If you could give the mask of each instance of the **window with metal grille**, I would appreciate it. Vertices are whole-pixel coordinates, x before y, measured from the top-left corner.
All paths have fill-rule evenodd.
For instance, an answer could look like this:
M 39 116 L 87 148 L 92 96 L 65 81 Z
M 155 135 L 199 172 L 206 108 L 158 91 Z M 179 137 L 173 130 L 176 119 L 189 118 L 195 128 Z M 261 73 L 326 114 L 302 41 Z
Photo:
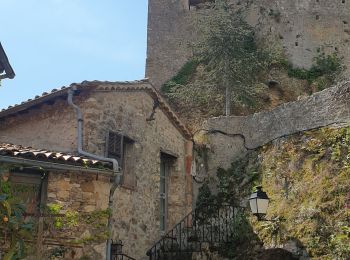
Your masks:
M 117 160 L 119 164 L 120 167 L 122 167 L 123 149 L 124 143 L 123 145 L 124 140 L 123 136 L 117 133 L 113 132 L 109 132 L 108 136 L 107 149 L 107 155 L 109 158 L 113 158 Z
M 171 166 L 173 165 L 176 159 L 177 158 L 173 156 L 165 153 L 161 153 L 160 162 L 160 195 L 160 230 L 161 232 L 165 232 L 167 228 L 168 210 L 168 192 L 169 178 Z
M 107 157 L 116 159 L 121 169 L 123 174 L 122 185 L 127 188 L 134 189 L 136 185 L 136 174 L 133 165 L 134 165 L 133 160 L 135 160 L 132 155 L 134 154 L 133 147 L 134 140 L 125 135 L 115 132 L 109 131 L 107 139 Z

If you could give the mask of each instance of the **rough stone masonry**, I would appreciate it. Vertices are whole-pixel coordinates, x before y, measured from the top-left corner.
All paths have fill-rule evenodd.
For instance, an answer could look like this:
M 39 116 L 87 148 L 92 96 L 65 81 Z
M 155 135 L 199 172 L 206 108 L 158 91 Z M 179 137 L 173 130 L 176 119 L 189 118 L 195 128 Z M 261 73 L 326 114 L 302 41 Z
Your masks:
M 350 69 L 350 49 L 349 45 L 350 35 L 350 0 L 278 0 L 274 1 L 268 0 L 231 0 L 233 10 L 242 10 L 248 23 L 255 27 L 258 36 L 270 42 L 283 50 L 289 60 L 294 66 L 308 68 L 312 65 L 313 58 L 322 52 L 328 53 L 337 53 L 344 58 L 345 65 Z M 193 22 L 201 9 L 197 7 L 190 8 L 188 0 L 149 0 L 148 37 L 148 47 L 147 54 L 146 75 L 155 87 L 160 88 L 162 84 L 176 74 L 179 70 L 192 56 L 192 46 L 196 39 L 196 29 Z
M 204 127 L 208 134 L 210 146 L 209 163 L 209 174 L 215 174 L 217 167 L 228 168 L 232 162 L 243 155 L 250 149 L 254 149 L 259 147 L 281 137 L 308 130 L 337 124 L 346 125 L 350 123 L 350 82 L 343 82 L 334 87 L 330 88 L 294 102 L 286 103 L 270 111 L 262 112 L 247 116 L 236 116 L 212 118 L 205 122 Z

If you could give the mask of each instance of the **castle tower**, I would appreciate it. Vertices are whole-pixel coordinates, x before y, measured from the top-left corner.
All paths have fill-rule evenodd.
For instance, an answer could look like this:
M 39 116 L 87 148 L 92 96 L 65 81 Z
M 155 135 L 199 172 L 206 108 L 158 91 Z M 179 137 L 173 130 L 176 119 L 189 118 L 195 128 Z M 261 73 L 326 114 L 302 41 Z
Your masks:
M 189 5 L 189 0 L 149 0 L 148 15 L 147 57 L 146 66 L 146 76 L 155 87 L 159 89 L 161 85 L 173 76 L 184 65 L 191 55 L 191 50 L 187 47 L 191 41 L 189 32 L 191 32 L 191 28 Z
M 308 68 L 312 66 L 314 58 L 322 53 L 330 54 L 335 53 L 344 58 L 344 64 L 348 67 L 346 75 L 350 76 L 350 0 L 278 0 L 274 1 L 268 0 L 230 0 L 233 10 L 241 10 L 247 22 L 256 28 L 257 35 L 261 38 L 269 40 L 276 48 L 281 49 L 291 63 L 297 67 Z M 158 90 L 161 85 L 175 75 L 191 56 L 190 43 L 194 40 L 195 31 L 192 21 L 197 12 L 197 8 L 188 7 L 212 0 L 149 0 L 148 29 L 148 45 L 147 52 L 146 75 Z

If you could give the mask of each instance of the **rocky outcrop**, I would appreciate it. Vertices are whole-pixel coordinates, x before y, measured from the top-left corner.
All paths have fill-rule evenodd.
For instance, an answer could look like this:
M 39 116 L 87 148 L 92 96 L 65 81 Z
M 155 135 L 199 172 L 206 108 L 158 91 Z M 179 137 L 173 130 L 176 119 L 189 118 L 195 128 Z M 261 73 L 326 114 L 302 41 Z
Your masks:
M 215 173 L 218 167 L 227 168 L 230 166 L 231 162 L 244 155 L 246 151 L 260 147 L 278 138 L 299 132 L 331 125 L 336 124 L 347 125 L 350 121 L 350 82 L 343 82 L 334 87 L 330 88 L 294 102 L 286 103 L 270 111 L 262 112 L 247 116 L 235 116 L 211 118 L 204 124 L 204 128 L 208 136 L 211 151 L 209 154 L 210 173 Z

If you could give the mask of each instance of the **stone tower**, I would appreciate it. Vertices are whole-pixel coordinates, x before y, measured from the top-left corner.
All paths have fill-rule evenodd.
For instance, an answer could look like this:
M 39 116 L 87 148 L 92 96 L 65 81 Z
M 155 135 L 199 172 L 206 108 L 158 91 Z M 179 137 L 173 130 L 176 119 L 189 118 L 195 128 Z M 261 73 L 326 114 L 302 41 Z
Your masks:
M 349 75 L 350 63 L 350 0 L 260 0 L 230 0 L 234 9 L 243 11 L 245 18 L 249 23 L 257 28 L 257 36 L 270 40 L 283 49 L 286 56 L 293 65 L 300 67 L 309 68 L 312 64 L 313 58 L 322 52 L 329 53 L 335 52 L 344 57 L 344 62 L 348 69 Z M 191 56 L 192 51 L 188 44 L 194 41 L 195 30 L 192 22 L 193 18 L 198 12 L 199 8 L 189 8 L 190 3 L 195 4 L 205 0 L 149 0 L 148 35 L 148 43 L 146 69 L 146 75 L 155 87 L 159 88 L 163 83 L 174 75 Z
M 150 78 L 151 83 L 158 89 L 164 82 L 172 77 L 191 56 L 191 52 L 187 45 L 191 41 L 189 32 L 191 31 L 190 21 L 189 0 L 149 0 L 148 15 L 148 27 L 147 48 L 146 77 Z

